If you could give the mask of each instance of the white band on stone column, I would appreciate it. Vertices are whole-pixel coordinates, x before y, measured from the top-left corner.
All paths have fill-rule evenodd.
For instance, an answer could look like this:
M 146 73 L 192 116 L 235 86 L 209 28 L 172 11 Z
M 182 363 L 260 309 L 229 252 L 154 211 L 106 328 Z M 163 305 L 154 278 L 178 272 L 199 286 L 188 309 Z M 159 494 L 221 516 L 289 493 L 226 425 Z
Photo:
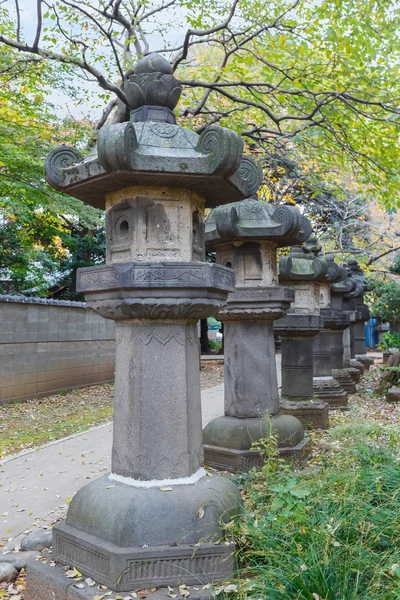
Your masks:
M 173 479 L 153 480 L 138 480 L 133 478 L 127 477 L 112 473 L 111 472 L 108 479 L 121 483 L 135 487 L 142 488 L 148 488 L 170 486 L 174 486 L 192 484 L 196 483 L 206 475 L 205 469 L 201 467 L 189 477 L 185 477 Z

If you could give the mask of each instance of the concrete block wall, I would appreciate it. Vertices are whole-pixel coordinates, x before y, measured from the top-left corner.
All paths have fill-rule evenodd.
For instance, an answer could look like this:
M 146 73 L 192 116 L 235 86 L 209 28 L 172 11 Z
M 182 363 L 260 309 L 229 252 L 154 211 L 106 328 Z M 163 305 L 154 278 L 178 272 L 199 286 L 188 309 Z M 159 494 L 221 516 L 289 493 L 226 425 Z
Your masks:
M 85 303 L 10 296 L 0 296 L 0 402 L 15 399 L 25 399 L 43 395 L 63 389 L 76 387 L 113 380 L 115 363 L 115 322 L 103 318 L 92 310 L 86 307 Z

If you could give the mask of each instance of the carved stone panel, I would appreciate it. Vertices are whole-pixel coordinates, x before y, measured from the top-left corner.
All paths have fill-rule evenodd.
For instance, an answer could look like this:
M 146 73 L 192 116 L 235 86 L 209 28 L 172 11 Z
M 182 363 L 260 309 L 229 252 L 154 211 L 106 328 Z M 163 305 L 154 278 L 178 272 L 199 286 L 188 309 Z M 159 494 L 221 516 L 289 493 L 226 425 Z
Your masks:
M 107 206 L 107 263 L 131 261 L 201 261 L 204 256 L 204 215 L 202 199 L 188 190 L 177 190 L 161 189 L 129 188 L 109 195 Z
M 330 283 L 320 283 L 320 308 L 326 308 L 330 306 L 331 297 L 330 288 Z
M 319 313 L 320 309 L 320 297 L 319 284 L 310 282 L 306 283 L 297 282 L 293 282 L 292 286 L 295 291 L 295 300 L 293 308 L 294 312 L 315 313 Z
M 255 242 L 251 242 L 238 243 L 233 245 L 233 260 L 237 281 L 237 285 L 245 287 L 261 287 L 277 285 L 278 281 L 277 273 L 276 244 L 273 242 L 264 242 L 266 241 Z M 221 251 L 216 259 L 219 260 Z

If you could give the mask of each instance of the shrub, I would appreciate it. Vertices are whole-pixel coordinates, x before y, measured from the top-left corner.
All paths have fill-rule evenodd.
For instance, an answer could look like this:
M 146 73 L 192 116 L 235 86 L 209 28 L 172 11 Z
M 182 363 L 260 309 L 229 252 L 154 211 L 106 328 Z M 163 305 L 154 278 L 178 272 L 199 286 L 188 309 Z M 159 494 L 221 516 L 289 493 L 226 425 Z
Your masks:
M 264 473 L 254 472 L 244 478 L 245 511 L 243 517 L 231 525 L 240 546 L 238 554 L 240 562 L 240 590 L 234 598 L 280 600 L 387 600 L 400 597 L 400 470 L 397 458 L 400 430 L 387 432 L 384 427 L 370 423 L 361 431 L 353 431 L 351 425 L 334 432 L 341 441 L 341 448 L 331 459 L 327 454 L 322 472 L 309 475 L 293 472 L 285 465 L 279 465 L 278 470 L 264 469 Z

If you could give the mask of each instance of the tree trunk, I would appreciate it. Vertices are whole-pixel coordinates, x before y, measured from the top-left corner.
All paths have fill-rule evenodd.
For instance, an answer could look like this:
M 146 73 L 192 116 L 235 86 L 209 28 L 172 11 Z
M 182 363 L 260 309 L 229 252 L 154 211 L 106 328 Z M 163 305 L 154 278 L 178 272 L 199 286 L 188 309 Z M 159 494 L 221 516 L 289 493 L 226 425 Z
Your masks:
M 201 354 L 210 354 L 211 351 L 208 338 L 208 326 L 207 319 L 201 319 L 200 322 L 200 338 Z

